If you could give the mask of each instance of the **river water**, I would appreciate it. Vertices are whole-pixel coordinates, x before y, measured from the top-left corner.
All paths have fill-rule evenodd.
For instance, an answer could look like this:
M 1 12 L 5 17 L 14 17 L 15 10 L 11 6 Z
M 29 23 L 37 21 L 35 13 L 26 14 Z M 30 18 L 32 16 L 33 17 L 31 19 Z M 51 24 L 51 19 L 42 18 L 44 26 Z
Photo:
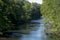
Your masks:
M 44 19 L 40 19 L 38 20 L 33 20 L 30 22 L 35 22 L 35 23 L 39 22 L 40 24 L 35 25 L 37 26 L 33 26 L 37 29 L 36 30 L 32 30 L 30 33 L 25 35 L 26 34 L 23 34 L 21 40 L 46 40 L 46 36 L 44 32 L 44 28 L 45 30 L 44 25 L 43 23 Z
M 32 29 L 30 30 L 28 34 L 21 34 L 22 36 L 18 38 L 13 38 L 15 39 L 11 38 L 7 38 L 9 39 L 3 38 L 5 39 L 1 38 L 0 40 L 46 40 L 46 36 L 44 32 L 44 28 L 45 29 L 43 22 L 44 24 L 44 19 L 40 19 L 36 20 L 32 20 L 31 22 L 33 23 L 30 23 L 29 25 L 27 24 L 22 26 L 28 26 L 26 25 L 31 26 Z M 34 29 L 36 30 L 33 30 Z M 28 31 L 28 30 L 27 29 L 27 31 Z M 25 32 L 26 32 L 26 31 L 25 30 Z M 19 37 L 19 34 L 18 35 Z

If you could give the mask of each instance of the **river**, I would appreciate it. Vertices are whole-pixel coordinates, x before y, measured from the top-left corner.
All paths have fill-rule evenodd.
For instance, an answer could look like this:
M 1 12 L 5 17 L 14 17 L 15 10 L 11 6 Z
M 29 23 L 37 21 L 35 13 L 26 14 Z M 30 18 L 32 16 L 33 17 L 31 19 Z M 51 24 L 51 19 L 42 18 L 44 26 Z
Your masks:
M 37 29 L 33 31 L 29 32 L 31 33 L 26 35 L 24 34 L 23 33 L 21 40 L 46 40 L 46 36 L 44 32 L 44 26 L 43 22 L 44 24 L 43 20 L 45 19 L 41 19 L 37 20 L 33 20 L 30 22 L 37 22 L 41 23 L 36 25 L 38 26 L 35 26 Z
M 31 29 L 30 32 L 28 34 L 21 34 L 22 36 L 20 38 L 16 38 L 16 39 L 15 38 L 14 39 L 9 38 L 9 39 L 5 39 L 5 40 L 8 40 L 11 39 L 11 40 L 46 40 L 46 36 L 44 32 L 44 30 L 45 28 L 43 23 L 44 23 L 44 19 L 32 20 L 31 22 L 32 22 L 33 24 L 30 25 L 31 26 L 32 25 L 32 28 L 36 30 L 33 30 Z M 2 40 L 1 38 L 0 40 Z M 33 25 L 33 24 L 35 24 Z M 25 25 L 25 26 L 27 26 Z M 19 34 L 18 34 L 19 35 Z

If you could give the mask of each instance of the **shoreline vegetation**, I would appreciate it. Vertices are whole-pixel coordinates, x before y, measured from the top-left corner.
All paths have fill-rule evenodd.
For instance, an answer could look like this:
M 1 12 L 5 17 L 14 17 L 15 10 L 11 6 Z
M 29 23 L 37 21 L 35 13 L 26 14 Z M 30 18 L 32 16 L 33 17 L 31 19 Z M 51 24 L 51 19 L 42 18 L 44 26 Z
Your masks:
M 10 31 L 10 30 L 14 31 L 15 30 L 19 30 L 17 29 L 21 30 L 26 28 L 26 26 L 23 27 L 19 25 L 22 25 L 28 23 L 32 20 L 35 19 L 40 19 L 42 15 L 40 12 L 40 10 L 41 4 L 33 3 L 29 3 L 28 1 L 24 0 L 0 0 L 0 36 L 7 34 L 12 34 L 8 32 L 5 31 Z M 20 26 L 20 28 L 18 27 Z M 27 25 L 27 27 L 28 27 L 28 26 Z
M 49 40 L 60 40 L 60 7 L 59 3 L 60 5 L 60 0 L 44 0 L 42 5 L 41 8 L 41 12 L 43 16 L 41 17 L 46 18 L 45 23 L 45 24 L 49 24 L 45 27 L 48 29 L 45 30 L 49 30 L 45 32 L 48 32 L 46 33 L 50 35 L 52 39 Z M 51 28 L 48 28 L 49 26 Z

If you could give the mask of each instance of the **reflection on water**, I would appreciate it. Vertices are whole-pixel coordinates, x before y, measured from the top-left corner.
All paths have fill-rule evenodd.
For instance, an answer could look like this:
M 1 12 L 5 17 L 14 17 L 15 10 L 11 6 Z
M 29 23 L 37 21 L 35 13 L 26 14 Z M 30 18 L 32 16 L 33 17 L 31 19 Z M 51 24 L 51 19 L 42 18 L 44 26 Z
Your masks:
M 31 23 L 23 25 L 22 26 L 22 27 L 26 26 L 26 28 L 22 30 L 20 30 L 22 34 L 17 33 L 13 33 L 12 37 L 22 35 L 21 37 L 17 38 L 1 38 L 0 40 L 45 40 L 46 38 L 46 36 L 44 32 L 44 28 L 43 19 L 38 19 L 40 20 L 32 20 Z

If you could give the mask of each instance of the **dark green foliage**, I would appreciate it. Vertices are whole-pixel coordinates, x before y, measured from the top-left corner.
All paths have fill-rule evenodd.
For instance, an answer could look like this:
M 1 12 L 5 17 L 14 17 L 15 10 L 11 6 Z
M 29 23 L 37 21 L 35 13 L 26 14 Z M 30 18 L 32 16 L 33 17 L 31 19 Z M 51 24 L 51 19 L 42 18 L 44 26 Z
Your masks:
M 38 18 L 40 15 L 40 10 L 39 12 L 40 6 L 40 4 L 36 4 L 37 6 L 34 5 L 35 3 L 32 4 L 25 0 L 0 0 L 0 32 L 6 32 L 4 31 L 14 30 L 20 25 L 29 21 L 34 18 Z M 34 10 L 35 10 L 35 11 L 34 12 Z M 22 27 L 21 26 L 21 28 L 22 28 Z M 25 27 L 24 26 L 24 28 L 25 28 Z
M 38 19 L 42 16 L 40 12 L 40 7 L 41 5 L 36 3 L 32 3 L 33 9 L 32 7 L 31 18 L 34 19 Z

